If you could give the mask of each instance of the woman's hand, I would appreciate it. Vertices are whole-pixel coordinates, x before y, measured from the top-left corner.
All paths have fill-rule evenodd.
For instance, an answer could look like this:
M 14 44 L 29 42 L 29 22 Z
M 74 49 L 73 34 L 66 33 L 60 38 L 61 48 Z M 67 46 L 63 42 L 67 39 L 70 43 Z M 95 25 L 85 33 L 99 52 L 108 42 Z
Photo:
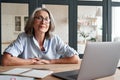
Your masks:
M 30 64 L 35 64 L 36 62 L 40 60 L 41 59 L 35 58 L 29 58 L 31 59 L 27 59 L 32 63 Z
M 80 62 L 80 58 L 76 55 L 75 55 L 71 57 L 69 57 L 58 59 L 52 59 L 50 60 L 40 59 L 36 62 L 34 63 L 37 64 L 78 64 Z
M 50 61 L 48 60 L 42 59 L 40 59 L 33 64 L 50 64 Z

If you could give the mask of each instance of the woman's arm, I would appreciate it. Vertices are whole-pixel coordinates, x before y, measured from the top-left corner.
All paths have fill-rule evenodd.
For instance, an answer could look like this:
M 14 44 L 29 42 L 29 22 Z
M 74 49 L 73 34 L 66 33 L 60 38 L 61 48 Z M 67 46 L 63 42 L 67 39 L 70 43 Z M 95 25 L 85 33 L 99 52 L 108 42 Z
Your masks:
M 80 58 L 77 56 L 79 55 L 75 55 L 71 57 L 68 57 L 57 59 L 48 60 L 42 59 L 35 63 L 38 64 L 43 64 L 41 63 L 46 64 L 76 64 L 80 62 Z
M 79 63 L 80 59 L 79 59 L 78 55 L 75 55 L 71 57 L 68 57 L 57 59 L 50 60 L 50 63 L 55 64 L 75 64 Z
M 34 64 L 37 60 L 36 58 L 30 59 L 24 59 L 12 56 L 12 55 L 8 53 L 4 53 L 2 59 L 1 63 L 2 63 L 3 66 L 11 66 L 24 65 L 30 65 Z

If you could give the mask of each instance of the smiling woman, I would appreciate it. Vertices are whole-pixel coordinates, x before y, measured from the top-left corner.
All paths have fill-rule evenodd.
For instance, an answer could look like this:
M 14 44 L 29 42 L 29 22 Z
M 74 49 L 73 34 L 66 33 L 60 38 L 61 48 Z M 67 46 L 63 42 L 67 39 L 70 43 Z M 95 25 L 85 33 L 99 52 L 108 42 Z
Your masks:
M 34 22 L 34 28 L 36 36 L 37 34 L 37 33 L 41 33 L 42 35 L 42 32 L 44 37 L 44 34 L 48 31 L 49 32 L 48 28 L 49 30 L 49 26 L 51 30 L 51 27 L 55 28 L 54 27 L 54 26 L 55 25 L 51 26 L 50 27 L 50 16 L 49 18 L 50 14 L 46 13 L 46 11 L 39 11 L 35 13 Z M 38 34 L 38 35 L 39 35 L 40 34 Z
M 58 35 L 54 34 L 53 33 L 55 27 L 52 15 L 51 14 L 46 8 L 36 8 L 33 13 L 29 19 L 24 29 L 24 30 L 25 31 L 18 35 L 17 39 L 6 48 L 4 52 L 2 61 L 2 65 L 25 65 L 42 64 L 56 64 L 61 63 L 59 64 L 68 63 L 66 64 L 71 63 L 75 64 L 79 62 L 79 57 L 77 51 L 75 50 L 71 47 L 63 42 L 63 41 Z

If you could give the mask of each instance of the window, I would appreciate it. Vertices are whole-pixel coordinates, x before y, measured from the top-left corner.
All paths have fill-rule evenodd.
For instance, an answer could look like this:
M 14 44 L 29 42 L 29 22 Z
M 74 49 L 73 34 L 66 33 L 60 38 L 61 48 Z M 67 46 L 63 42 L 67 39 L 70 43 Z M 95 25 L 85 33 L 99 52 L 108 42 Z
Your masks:
M 78 15 L 77 19 L 78 17 L 77 22 L 78 24 L 77 29 L 78 27 L 77 32 L 77 48 L 79 49 L 77 49 L 79 53 L 83 54 L 84 52 L 84 50 L 86 42 L 101 42 L 102 40 L 102 7 L 94 6 L 78 6 Z
M 120 30 L 119 32 L 120 28 L 120 24 L 119 22 L 120 16 L 120 7 L 112 7 L 112 41 L 120 41 Z

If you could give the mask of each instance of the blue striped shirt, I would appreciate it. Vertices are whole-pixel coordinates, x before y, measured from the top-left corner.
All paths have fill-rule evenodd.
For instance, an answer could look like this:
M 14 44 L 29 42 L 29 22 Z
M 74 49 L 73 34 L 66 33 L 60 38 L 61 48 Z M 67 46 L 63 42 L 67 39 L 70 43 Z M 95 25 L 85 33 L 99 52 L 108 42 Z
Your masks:
M 74 54 L 78 55 L 77 51 L 72 48 L 68 45 L 64 43 L 58 35 L 54 35 L 49 39 L 45 39 L 43 46 L 45 50 L 46 51 L 41 51 L 41 50 L 39 46 L 38 41 L 33 37 L 35 36 L 29 36 L 25 33 L 24 32 L 20 34 L 19 34 L 16 40 L 7 47 L 4 52 L 6 52 L 12 55 L 13 56 L 20 57 L 24 59 L 33 58 L 37 57 L 36 58 L 46 59 L 50 60 L 48 59 L 58 59 L 62 57 L 70 57 L 74 55 Z

